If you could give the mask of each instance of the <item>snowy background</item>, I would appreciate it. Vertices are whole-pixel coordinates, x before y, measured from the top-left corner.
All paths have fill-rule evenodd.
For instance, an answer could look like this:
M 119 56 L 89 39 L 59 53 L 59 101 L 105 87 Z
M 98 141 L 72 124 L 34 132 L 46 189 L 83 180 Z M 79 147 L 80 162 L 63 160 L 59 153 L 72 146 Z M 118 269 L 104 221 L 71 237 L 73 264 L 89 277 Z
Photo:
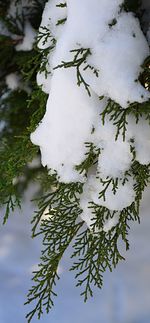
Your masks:
M 41 320 L 42 323 L 136 323 L 150 323 L 150 240 L 150 225 L 149 202 L 150 190 L 146 190 L 144 200 L 141 209 L 141 225 L 133 224 L 130 231 L 130 242 L 131 246 L 130 250 L 126 255 L 126 262 L 121 263 L 113 273 L 106 273 L 104 279 L 104 285 L 102 290 L 95 292 L 93 299 L 89 300 L 85 305 L 79 295 L 79 289 L 75 288 L 74 278 L 72 273 L 68 273 L 69 261 L 67 253 L 65 256 L 59 270 L 61 278 L 57 286 L 58 296 L 55 300 L 55 307 L 47 317 L 46 313 Z M 30 238 L 30 220 L 33 213 L 34 206 L 25 201 L 30 201 L 32 187 L 28 192 L 21 212 L 16 212 L 9 220 L 6 226 L 0 228 L 1 231 L 0 236 L 0 323 L 26 323 L 25 314 L 28 308 L 23 305 L 27 291 L 31 284 L 32 271 L 37 265 L 40 253 L 41 244 L 39 240 Z M 36 318 L 32 322 L 39 322 Z

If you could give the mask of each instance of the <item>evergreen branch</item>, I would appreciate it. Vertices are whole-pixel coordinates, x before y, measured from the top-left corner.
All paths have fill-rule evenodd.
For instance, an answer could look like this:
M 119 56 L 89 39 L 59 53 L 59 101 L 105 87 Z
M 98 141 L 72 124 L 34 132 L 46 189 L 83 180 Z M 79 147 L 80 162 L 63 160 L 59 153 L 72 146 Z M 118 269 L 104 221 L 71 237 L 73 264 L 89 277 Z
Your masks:
M 45 196 L 44 196 L 39 199 L 35 199 L 32 201 L 38 201 L 39 210 L 37 211 L 35 211 L 35 215 L 32 220 L 31 223 L 34 224 L 32 228 L 32 237 L 34 237 L 40 234 L 41 232 L 40 233 L 36 233 L 37 228 L 43 216 L 43 214 L 48 215 L 49 213 L 49 209 L 48 211 L 49 205 L 51 205 L 53 201 L 54 204 L 55 198 L 55 192 L 50 192 L 52 193 L 49 193 Z M 52 183 L 54 184 L 53 180 Z M 47 211 L 47 213 L 44 212 Z M 52 210 L 51 211 L 52 213 Z
M 21 208 L 20 200 L 17 196 L 13 195 L 15 196 L 10 195 L 7 200 L 8 201 L 4 202 L 4 206 L 6 203 L 6 209 L 5 214 L 3 220 L 3 224 L 7 224 L 6 223 L 9 217 L 10 213 L 10 212 L 14 212 L 15 208 L 17 207 Z
M 89 55 L 91 55 L 91 53 L 90 49 L 78 48 L 80 49 L 75 49 L 70 51 L 70 52 L 75 54 L 73 60 L 67 62 L 63 61 L 62 60 L 62 64 L 59 65 L 54 68 L 54 70 L 60 68 L 69 68 L 73 67 L 76 68 L 77 85 L 79 86 L 82 84 L 83 84 L 85 88 L 88 93 L 89 96 L 91 96 L 90 90 L 89 89 L 89 85 L 84 79 L 81 73 L 80 69 L 84 63 L 85 65 L 86 63 L 86 61 Z M 88 66 L 89 68 L 89 65 Z
M 108 188 L 110 185 L 111 183 L 112 187 L 112 190 L 113 194 L 116 194 L 116 192 L 118 188 L 118 178 L 115 179 L 107 177 L 106 180 L 104 180 L 98 177 L 100 181 L 104 187 L 105 188 L 101 191 L 100 191 L 99 195 L 99 199 L 103 198 L 104 202 L 106 199 L 106 195 L 105 197 Z
M 77 286 L 82 286 L 83 290 L 81 294 L 84 298 L 85 303 L 87 301 L 88 297 L 93 295 L 93 285 L 101 289 L 103 282 L 103 274 L 108 268 L 111 272 L 116 266 L 120 260 L 124 260 L 124 258 L 121 254 L 118 247 L 118 241 L 120 236 L 125 244 L 126 250 L 130 249 L 129 248 L 129 243 L 127 238 L 128 234 L 129 226 L 128 222 L 132 220 L 135 221 L 139 220 L 137 210 L 133 201 L 132 205 L 120 211 L 119 216 L 118 224 L 113 227 L 107 232 L 103 231 L 104 224 L 106 219 L 111 218 L 115 215 L 116 211 L 114 211 L 111 215 L 111 211 L 104 207 L 91 203 L 90 209 L 91 207 L 93 210 L 93 223 L 91 226 L 90 230 L 88 229 L 77 235 L 77 237 L 73 246 L 74 252 L 71 257 L 77 259 L 74 263 L 71 269 L 77 271 L 76 278 L 78 279 Z
M 139 79 L 142 85 L 149 91 L 150 91 L 150 56 L 148 56 L 145 60 L 142 66 L 142 72 L 139 77 Z
M 93 285 L 101 289 L 103 282 L 103 274 L 107 268 L 111 271 L 115 268 L 119 261 L 124 259 L 119 250 L 119 246 L 118 242 L 121 237 L 127 251 L 129 249 L 128 232 L 130 228 L 129 222 L 134 221 L 140 222 L 139 211 L 140 202 L 142 198 L 142 194 L 145 188 L 150 181 L 150 165 L 141 165 L 137 162 L 134 162 L 132 166 L 131 171 L 135 181 L 135 184 L 134 188 L 136 192 L 136 197 L 134 202 L 129 206 L 120 211 L 111 211 L 105 207 L 97 205 L 92 202 L 89 205 L 93 215 L 92 223 L 90 228 L 78 234 L 73 247 L 74 251 L 71 257 L 77 259 L 74 263 L 71 269 L 77 271 L 76 278 L 78 279 L 77 286 L 82 286 L 84 291 L 80 294 L 84 297 L 84 301 L 87 301 L 88 297 L 93 295 Z M 105 232 L 104 227 L 106 220 L 113 218 L 118 213 L 118 223 L 109 230 Z M 110 185 L 112 178 L 106 182 L 107 189 L 109 185 Z M 114 184 L 116 190 L 117 184 L 117 180 Z M 131 176 L 130 171 L 127 176 Z
M 132 160 L 133 163 L 136 159 L 136 153 L 135 144 L 135 140 L 134 139 L 130 139 L 130 151 L 133 157 Z
M 4 122 L 4 127 L 0 135 L 1 139 L 0 148 L 1 153 L 0 158 L 0 179 L 1 177 L 0 186 L 1 195 L 0 198 L 0 204 L 6 204 L 6 212 L 4 221 L 5 223 L 11 210 L 11 201 L 13 202 L 12 206 L 18 206 L 21 195 L 26 187 L 27 180 L 31 178 L 29 173 L 35 176 L 40 172 L 43 171 L 39 168 L 36 169 L 35 172 L 29 171 L 28 162 L 32 161 L 37 156 L 38 152 L 38 148 L 32 145 L 30 138 L 30 133 L 35 130 L 37 125 L 43 116 L 45 109 L 45 105 L 47 97 L 38 87 L 30 97 L 29 105 L 27 110 L 27 100 L 29 98 L 25 92 L 19 91 L 20 92 L 15 91 L 10 94 L 6 99 L 2 101 L 2 107 L 0 111 L 0 117 Z M 25 176 L 24 188 L 20 185 L 19 178 L 21 175 Z M 15 178 L 19 179 L 14 183 Z M 50 186 L 50 182 L 48 179 L 47 182 Z M 17 117 L 17 123 L 15 122 Z
M 58 271 L 58 266 L 61 259 L 66 249 L 70 244 L 72 240 L 84 222 L 76 223 L 76 221 L 81 211 L 78 207 L 78 195 L 81 190 L 81 184 L 67 184 L 69 185 L 60 184 L 60 186 L 56 189 L 55 193 L 50 193 L 43 198 L 42 203 L 40 199 L 39 210 L 37 214 L 37 221 L 35 216 L 33 221 L 35 224 L 33 228 L 34 233 L 38 222 L 41 220 L 40 231 L 38 234 L 43 234 L 43 244 L 45 248 L 42 252 L 41 262 L 39 270 L 35 272 L 33 279 L 35 285 L 31 289 L 28 294 L 28 299 L 26 303 L 27 305 L 33 301 L 37 301 L 37 302 L 33 310 L 26 316 L 29 323 L 37 311 L 38 315 L 38 318 L 40 318 L 43 312 L 43 307 L 45 307 L 48 313 L 53 304 L 53 296 L 57 296 L 53 289 L 55 286 L 57 278 L 59 280 Z M 47 212 L 46 218 L 41 219 L 46 206 L 49 208 Z
M 89 168 L 93 166 L 97 161 L 97 159 L 100 153 L 100 149 L 96 148 L 93 144 L 94 143 L 87 143 L 89 142 L 85 143 L 85 145 L 88 150 L 85 154 L 85 159 L 81 164 L 76 166 L 76 170 L 80 172 L 80 174 L 84 172 L 87 177 L 87 175 Z
M 56 24 L 56 26 L 60 25 L 65 24 L 65 23 L 67 19 L 68 18 L 62 18 L 64 19 L 59 19 Z
M 144 191 L 147 186 L 150 182 L 150 164 L 148 165 L 141 165 L 139 162 L 135 161 L 132 165 L 131 169 L 132 171 L 133 177 L 135 180 L 134 191 L 135 189 L 136 195 L 135 201 L 138 212 L 139 213 L 140 202 L 142 198 L 143 194 Z
M 6 17 L 1 17 L 1 19 L 7 28 L 9 32 L 13 33 L 13 34 L 22 36 L 25 34 L 23 33 L 24 27 L 24 19 L 23 12 L 20 14 L 16 8 L 16 13 L 15 17 L 14 17 L 10 15 L 4 16 Z
M 116 26 L 117 22 L 116 18 L 113 18 L 108 25 L 111 29 L 115 24 Z
M 56 7 L 63 8 L 67 7 L 67 3 L 65 2 L 63 3 L 59 3 L 61 4 L 56 5 Z
M 43 46 L 44 45 L 50 40 L 53 45 L 57 44 L 56 43 L 56 40 L 51 33 L 51 31 L 45 26 L 40 26 L 40 28 L 37 38 L 37 43 L 38 45 L 39 41 L 42 41 Z
M 108 100 L 108 103 L 106 107 L 101 114 L 102 118 L 102 122 L 104 126 L 105 122 L 106 115 L 107 116 L 109 116 L 109 120 L 112 121 L 113 121 L 113 123 L 116 127 L 117 129 L 116 131 L 116 135 L 115 139 L 117 140 L 118 137 L 120 133 L 120 131 L 123 137 L 123 141 L 125 141 L 125 136 L 127 129 L 127 123 L 128 125 L 127 118 L 127 113 L 128 113 L 127 109 L 123 109 L 116 103 L 111 100 Z
M 103 125 L 105 124 L 105 120 L 107 116 L 109 117 L 109 121 L 112 121 L 114 126 L 116 126 L 116 133 L 115 140 L 117 140 L 120 134 L 122 135 L 123 139 L 124 142 L 125 140 L 128 122 L 128 115 L 132 114 L 135 119 L 136 124 L 143 115 L 145 116 L 145 120 L 150 120 L 150 102 L 145 102 L 141 104 L 140 104 L 136 102 L 132 104 L 130 104 L 128 108 L 124 109 L 120 107 L 121 106 L 110 99 L 109 99 L 107 105 L 101 114 L 102 121 Z

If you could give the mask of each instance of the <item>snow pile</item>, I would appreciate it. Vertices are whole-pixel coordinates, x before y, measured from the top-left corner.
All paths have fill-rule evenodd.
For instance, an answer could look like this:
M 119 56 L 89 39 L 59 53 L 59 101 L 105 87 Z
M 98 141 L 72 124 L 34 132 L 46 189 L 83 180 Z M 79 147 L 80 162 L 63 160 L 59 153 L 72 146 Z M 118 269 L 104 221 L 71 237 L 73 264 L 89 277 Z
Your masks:
M 17 90 L 15 89 L 19 88 L 20 84 L 20 76 L 16 73 L 11 73 L 7 75 L 5 79 L 7 87 L 11 90 Z
M 136 153 L 136 160 L 144 164 L 150 162 L 150 154 L 149 125 L 143 125 L 142 118 L 137 125 L 134 119 L 130 118 L 125 142 L 121 137 L 115 140 L 116 129 L 107 117 L 104 126 L 100 115 L 108 103 L 109 98 L 125 109 L 132 103 L 137 102 L 141 103 L 147 101 L 150 97 L 149 92 L 139 83 L 138 78 L 142 70 L 141 64 L 149 54 L 149 46 L 141 30 L 139 22 L 132 13 L 125 12 L 122 8 L 123 0 L 86 0 L 78 1 L 68 0 L 60 5 L 59 0 L 51 0 L 46 3 L 39 34 L 44 33 L 39 42 L 39 48 L 43 49 L 50 48 L 47 66 L 48 76 L 43 73 L 38 73 L 37 78 L 38 85 L 42 85 L 43 91 L 50 94 L 47 103 L 47 108 L 45 116 L 31 137 L 33 143 L 40 146 L 43 165 L 53 172 L 56 171 L 59 180 L 66 183 L 79 181 L 84 183 L 81 199 L 82 217 L 90 226 L 92 216 L 89 206 L 89 201 L 113 210 L 121 210 L 130 205 L 135 200 L 134 182 L 131 176 L 124 184 L 122 180 L 126 171 L 130 169 L 133 158 L 131 150 L 131 138 L 135 145 Z M 97 165 L 90 170 L 88 174 L 78 172 L 76 166 L 80 164 L 85 160 L 86 148 L 85 142 L 93 143 L 100 151 Z M 56 68 L 64 62 L 75 62 L 74 56 L 81 49 L 85 50 L 76 58 L 82 59 L 83 53 L 88 53 L 83 63 L 79 66 L 83 84 L 77 85 L 77 71 L 75 67 L 65 68 Z M 103 182 L 108 178 L 118 178 L 118 187 L 115 193 L 111 181 L 106 191 L 105 199 L 98 194 L 104 189 Z M 106 223 L 106 230 L 117 222 L 111 219 L 111 225 Z M 103 99 L 99 100 L 102 95 Z
M 13 91 L 18 89 L 28 92 L 26 93 L 31 93 L 31 89 L 30 88 L 22 79 L 21 74 L 17 73 L 12 73 L 8 74 L 5 78 L 5 81 L 8 88 L 8 89 Z M 6 98 L 5 97 L 4 94 L 1 98 L 2 99 Z M 8 94 L 6 91 L 7 95 L 9 95 L 9 91 Z
M 26 21 L 24 29 L 24 34 L 23 41 L 15 46 L 16 50 L 19 51 L 28 51 L 32 50 L 34 42 L 35 42 L 36 33 L 35 31 L 31 25 L 28 21 Z

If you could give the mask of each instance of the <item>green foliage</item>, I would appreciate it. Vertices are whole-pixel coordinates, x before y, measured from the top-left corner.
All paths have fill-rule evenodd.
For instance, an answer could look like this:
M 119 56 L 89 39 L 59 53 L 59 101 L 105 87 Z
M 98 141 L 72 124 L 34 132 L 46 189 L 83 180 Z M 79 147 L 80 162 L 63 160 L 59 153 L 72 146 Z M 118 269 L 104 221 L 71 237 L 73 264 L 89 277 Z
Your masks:
M 88 172 L 91 166 L 92 167 L 97 161 L 97 159 L 99 155 L 100 151 L 101 150 L 97 148 L 92 144 L 94 143 L 85 143 L 86 149 L 87 147 L 87 152 L 85 154 L 85 159 L 81 164 L 76 166 L 76 170 L 80 172 L 81 173 L 79 174 L 84 173 L 86 177 L 88 173 Z
M 3 19 L 2 20 L 5 25 L 9 31 L 11 33 L 17 35 L 23 36 L 24 23 L 24 19 L 22 13 L 21 15 L 17 12 L 16 11 L 16 16 L 15 18 L 12 16 L 11 15 L 3 17 Z
M 67 4 L 65 3 L 61 3 L 55 6 L 58 7 L 62 8 L 67 7 Z
M 120 236 L 125 243 L 126 250 L 130 247 L 127 239 L 128 229 L 129 229 L 128 222 L 133 217 L 132 212 L 135 210 L 133 205 L 127 208 L 120 212 L 119 216 L 119 220 L 117 225 L 107 232 L 102 229 L 104 225 L 106 219 L 112 218 L 116 213 L 114 210 L 113 215 L 107 208 L 93 204 L 90 205 L 93 211 L 93 220 L 94 222 L 90 229 L 86 229 L 82 232 L 78 234 L 73 247 L 75 250 L 72 255 L 72 257 L 75 261 L 71 269 L 77 271 L 76 275 L 77 281 L 78 279 L 77 286 L 81 286 L 83 290 L 81 294 L 84 298 L 84 302 L 88 300 L 89 296 L 93 296 L 93 287 L 101 288 L 103 283 L 103 273 L 108 269 L 111 271 L 117 265 L 120 260 L 124 260 L 124 258 L 121 254 L 118 248 L 118 241 Z
M 150 55 L 144 62 L 142 66 L 143 71 L 140 76 L 139 78 L 141 83 L 142 83 L 143 87 L 144 85 L 146 89 L 149 90 L 150 90 Z
M 115 178 L 115 179 L 107 177 L 104 181 L 104 179 L 100 179 L 100 183 L 102 183 L 103 187 L 104 187 L 102 191 L 100 191 L 99 195 L 99 199 L 101 199 L 102 198 L 105 202 L 106 200 L 106 195 L 105 197 L 108 188 L 109 188 L 110 185 L 112 185 L 112 190 L 113 194 L 116 194 L 116 192 L 118 188 L 118 178 Z
M 54 69 L 61 68 L 67 68 L 74 67 L 76 70 L 77 84 L 79 87 L 82 83 L 83 84 L 90 97 L 91 95 L 89 87 L 89 86 L 82 75 L 82 73 L 80 69 L 83 67 L 83 63 L 85 65 L 83 69 L 84 70 L 88 69 L 86 68 L 91 68 L 98 78 L 98 74 L 97 70 L 93 69 L 88 63 L 87 65 L 87 59 L 90 54 L 91 56 L 91 52 L 89 48 L 85 49 L 84 48 L 80 48 L 78 49 L 70 50 L 70 52 L 74 54 L 74 56 L 73 60 L 66 62 L 62 61 L 62 64 L 59 65 L 54 68 Z
M 57 26 L 65 23 L 67 19 L 68 18 L 66 18 L 58 20 L 56 26 L 57 24 Z
M 28 181 L 36 177 L 37 173 L 42 172 L 42 168 L 38 166 L 35 170 L 29 169 L 28 163 L 38 156 L 38 148 L 31 143 L 30 138 L 30 133 L 35 130 L 37 125 L 43 116 L 45 112 L 45 107 L 47 96 L 39 89 L 34 91 L 30 99 L 28 109 L 27 108 L 27 100 L 29 98 L 25 92 L 17 92 L 11 93 L 9 97 L 3 102 L 4 108 L 1 112 L 3 119 L 6 124 L 3 129 L 1 133 L 1 141 L 0 148 L 1 152 L 0 157 L 0 193 L 1 191 L 0 202 L 2 204 L 7 204 L 7 208 L 6 213 L 8 213 L 9 207 L 9 203 L 7 203 L 12 196 L 16 196 L 15 199 L 19 199 L 24 190 L 27 187 Z M 24 176 L 25 178 L 24 182 L 21 185 L 19 180 L 20 176 Z M 14 184 L 14 179 L 17 178 L 16 184 Z M 25 96 L 23 101 L 23 95 Z
M 0 19 L 9 36 L 2 34 L 0 36 L 0 91 L 1 95 L 0 106 L 0 116 L 2 127 L 0 131 L 0 140 L 1 138 L 0 149 L 1 152 L 0 157 L 0 205 L 6 205 L 6 211 L 4 219 L 5 224 L 10 212 L 15 210 L 15 205 L 20 207 L 20 199 L 27 186 L 30 181 L 41 176 L 46 171 L 40 166 L 30 169 L 30 162 L 39 156 L 39 149 L 31 144 L 30 135 L 42 118 L 45 112 L 47 97 L 36 84 L 36 76 L 37 72 L 40 68 L 41 60 L 44 54 L 39 52 L 35 44 L 34 49 L 28 52 L 24 51 L 20 52 L 16 51 L 15 46 L 23 40 L 24 19 L 32 17 L 36 21 L 37 14 L 39 5 L 43 7 L 44 3 L 43 4 L 39 1 L 34 1 L 34 8 L 30 5 L 28 8 L 22 7 L 22 2 L 19 0 L 16 3 L 16 17 L 8 15 L 7 11 L 11 1 L 0 3 Z M 5 76 L 15 72 L 19 76 L 22 87 L 11 91 L 7 87 L 5 83 Z M 32 92 L 28 91 L 29 86 Z M 13 33 L 16 37 L 11 37 Z
M 139 213 L 140 202 L 142 199 L 142 197 L 144 190 L 150 182 L 150 164 L 148 165 L 142 165 L 136 161 L 132 164 L 131 172 L 132 170 L 133 177 L 135 180 L 135 182 L 134 189 L 136 193 L 135 204 L 136 202 L 137 213 Z
M 54 291 L 56 280 L 59 279 L 58 272 L 58 265 L 65 251 L 84 222 L 76 223 L 76 221 L 81 211 L 78 206 L 79 201 L 79 197 L 78 197 L 82 190 L 82 184 L 58 184 L 54 176 L 53 181 L 53 191 L 40 198 L 39 203 L 39 212 L 38 210 L 32 222 L 34 223 L 33 230 L 33 236 L 39 235 L 43 234 L 43 245 L 45 249 L 42 251 L 41 262 L 38 269 L 34 274 L 33 280 L 35 284 L 29 292 L 28 297 L 27 304 L 31 302 L 36 302 L 34 309 L 27 315 L 28 322 L 30 322 L 34 314 L 38 314 L 39 319 L 43 313 L 44 306 L 47 313 L 53 305 L 53 297 L 57 295 Z M 36 228 L 41 220 L 40 231 L 36 234 Z M 44 216 L 44 211 L 45 213 L 45 219 Z M 56 188 L 54 188 L 56 184 Z
M 124 109 L 121 107 L 115 102 L 110 99 L 109 99 L 106 107 L 101 114 L 103 126 L 105 123 L 106 116 L 108 116 L 109 120 L 113 123 L 116 128 L 116 134 L 115 139 L 117 140 L 119 135 L 122 135 L 124 141 L 125 139 L 128 123 L 128 116 L 131 115 L 135 118 L 136 123 L 138 123 L 139 119 L 143 116 L 144 116 L 145 120 L 150 121 L 150 102 L 146 102 L 141 104 L 137 103 L 130 104 L 128 108 Z
M 0 62 L 1 62 L 0 66 L 1 70 L 0 81 L 4 79 L 3 78 L 6 74 L 7 68 L 9 72 L 9 67 L 10 65 L 11 66 L 10 62 L 11 62 L 14 52 L 14 44 L 12 40 L 10 37 L 2 35 L 0 37 Z M 11 67 L 10 66 L 10 71 L 11 71 Z
M 72 246 L 73 250 L 72 255 L 73 264 L 70 270 L 75 272 L 75 277 L 77 280 L 77 286 L 82 287 L 81 295 L 84 297 L 84 301 L 87 301 L 88 297 L 93 295 L 93 287 L 101 288 L 103 283 L 103 274 L 108 268 L 111 272 L 116 266 L 120 260 L 124 260 L 124 256 L 120 253 L 119 242 L 121 238 L 124 243 L 126 251 L 129 249 L 128 232 L 130 228 L 129 223 L 132 221 L 140 221 L 139 214 L 139 205 L 144 189 L 150 181 L 150 166 L 141 165 L 136 161 L 132 167 L 131 171 L 135 180 L 136 199 L 130 206 L 125 208 L 121 211 L 111 211 L 105 207 L 94 204 L 93 202 L 89 203 L 89 207 L 92 211 L 93 215 L 93 222 L 90 229 L 84 226 L 84 221 L 77 219 L 82 212 L 79 206 L 79 197 L 82 192 L 82 184 L 76 183 L 68 184 L 58 183 L 55 176 L 50 177 L 52 190 L 41 198 L 38 201 L 39 210 L 35 212 L 33 220 L 33 237 L 39 235 L 43 235 L 43 244 L 45 249 L 42 251 L 41 262 L 37 271 L 35 272 L 33 277 L 34 285 L 29 292 L 26 304 L 33 302 L 34 306 L 33 310 L 27 315 L 28 323 L 36 313 L 40 319 L 44 308 L 48 313 L 53 304 L 53 297 L 57 295 L 54 289 L 56 282 L 59 278 L 58 271 L 58 265 L 65 251 L 74 237 L 75 240 Z M 109 230 L 105 231 L 105 223 L 114 216 L 118 216 L 118 223 Z
M 6 211 L 4 216 L 3 223 L 4 224 L 6 223 L 9 217 L 10 212 L 14 212 L 15 208 L 17 207 L 21 208 L 20 200 L 19 200 L 17 196 L 12 196 L 10 195 L 6 201 L 5 203 L 6 205 Z
M 132 104 L 129 102 L 128 108 L 124 109 L 121 107 L 115 102 L 110 99 L 108 99 L 108 104 L 107 104 L 105 109 L 104 110 L 101 114 L 102 119 L 102 123 L 105 124 L 105 120 L 107 116 L 112 123 L 113 123 L 116 128 L 116 135 L 115 139 L 117 140 L 119 135 L 122 135 L 124 141 L 125 139 L 126 133 L 128 125 L 128 116 L 131 115 L 135 118 L 136 123 L 138 123 L 139 119 L 143 116 L 147 122 L 150 123 L 150 101 L 145 102 L 141 104 L 136 102 Z M 140 75 L 139 76 L 139 80 L 135 80 L 135 82 L 141 81 L 140 82 L 148 91 L 150 88 L 150 57 L 147 57 L 142 66 L 142 71 Z M 104 97 L 100 98 L 101 99 Z
M 38 70 L 40 72 L 44 72 L 46 77 L 48 73 L 51 73 L 47 71 L 47 66 L 48 62 L 47 57 L 50 52 L 55 48 L 56 44 L 56 40 L 53 36 L 50 31 L 47 27 L 42 27 L 41 25 L 39 33 L 37 37 L 37 46 L 40 41 L 44 46 L 46 43 L 48 39 L 50 42 L 50 46 L 49 46 L 42 50 L 38 49 L 38 51 L 40 54 L 40 66 Z
M 32 4 L 31 5 L 31 1 L 29 0 L 28 6 L 25 6 L 26 16 L 29 20 L 31 23 L 33 27 L 33 28 L 38 29 L 41 22 L 41 18 L 44 7 L 47 0 L 32 0 Z

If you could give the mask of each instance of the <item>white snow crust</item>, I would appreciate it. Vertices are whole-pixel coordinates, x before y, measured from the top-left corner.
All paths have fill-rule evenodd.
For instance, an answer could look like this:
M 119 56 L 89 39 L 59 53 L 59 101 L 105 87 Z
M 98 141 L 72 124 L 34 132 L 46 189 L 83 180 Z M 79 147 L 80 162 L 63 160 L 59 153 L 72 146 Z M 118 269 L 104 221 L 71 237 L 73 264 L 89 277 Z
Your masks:
M 60 8 L 58 0 L 49 0 L 46 4 L 41 23 L 40 33 L 45 25 L 50 32 L 50 36 L 39 41 L 39 48 L 44 49 L 52 46 L 52 39 L 56 39 L 56 47 L 49 53 L 47 66 L 48 76 L 43 73 L 37 73 L 37 83 L 42 86 L 43 91 L 49 94 L 45 116 L 31 137 L 33 143 L 40 146 L 41 152 L 42 164 L 52 171 L 57 171 L 58 180 L 66 183 L 79 181 L 85 183 L 80 204 L 83 211 L 82 216 L 89 226 L 91 222 L 91 211 L 89 207 L 89 201 L 113 210 L 121 210 L 130 205 L 135 200 L 134 183 L 132 177 L 123 185 L 121 179 L 126 171 L 131 167 L 133 156 L 131 152 L 131 139 L 134 140 L 136 152 L 136 160 L 143 164 L 148 164 L 150 160 L 150 131 L 148 123 L 143 122 L 143 117 L 137 125 L 134 119 L 129 118 L 127 136 L 124 142 L 121 136 L 115 141 L 116 128 L 107 117 L 103 126 L 100 114 L 105 108 L 110 98 L 125 109 L 133 102 L 141 103 L 150 99 L 150 93 L 139 83 L 138 78 L 142 70 L 141 66 L 149 53 L 149 47 L 146 39 L 141 30 L 139 20 L 131 13 L 120 10 L 123 0 L 67 0 L 67 7 Z M 54 68 L 63 62 L 72 61 L 74 55 L 69 51 L 80 48 L 90 49 L 91 54 L 87 58 L 87 64 L 97 70 L 98 78 L 90 68 L 84 70 L 84 64 L 81 71 L 84 81 L 89 85 L 91 96 L 89 96 L 83 84 L 77 86 L 76 68 Z M 80 174 L 76 169 L 77 165 L 84 161 L 86 150 L 85 142 L 93 143 L 100 151 L 97 167 L 91 170 L 91 175 Z M 112 185 L 108 187 L 105 200 L 99 198 L 99 194 L 103 187 L 100 179 L 108 177 L 119 178 L 118 187 L 116 194 L 112 193 Z M 112 227 L 116 221 L 111 219 L 111 223 L 106 223 L 106 230 Z M 66 23 L 57 25 L 58 21 L 67 17 Z M 104 99 L 98 100 L 101 95 Z

